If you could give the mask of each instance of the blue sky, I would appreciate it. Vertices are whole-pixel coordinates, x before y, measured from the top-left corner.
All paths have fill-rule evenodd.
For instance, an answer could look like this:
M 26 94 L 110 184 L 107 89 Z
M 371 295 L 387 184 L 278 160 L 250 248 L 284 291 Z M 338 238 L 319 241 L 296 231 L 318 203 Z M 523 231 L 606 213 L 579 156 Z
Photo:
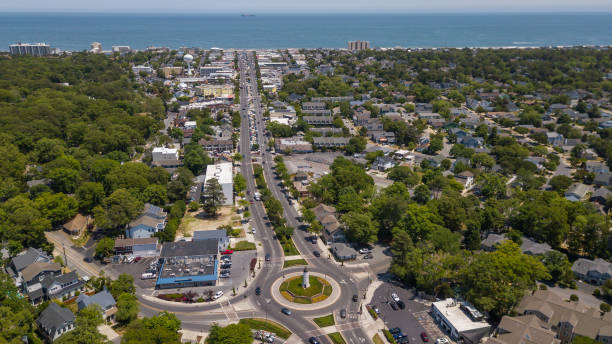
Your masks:
M 306 1 L 286 0 L 232 0 L 228 1 L 210 0 L 108 0 L 101 1 L 85 0 L 26 0 L 14 1 L 2 0 L 0 4 L 0 11 L 39 12 L 142 12 L 207 13 L 362 13 L 401 13 L 432 12 L 436 13 L 513 12 L 612 12 L 612 0 L 426 0 L 310 0 Z

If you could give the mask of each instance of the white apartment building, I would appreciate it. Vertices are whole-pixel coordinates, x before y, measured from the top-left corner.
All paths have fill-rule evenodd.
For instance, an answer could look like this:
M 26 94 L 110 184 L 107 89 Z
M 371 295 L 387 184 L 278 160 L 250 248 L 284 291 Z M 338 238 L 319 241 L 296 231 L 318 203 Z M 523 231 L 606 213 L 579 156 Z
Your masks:
M 218 183 L 220 184 L 224 194 L 225 198 L 223 205 L 233 205 L 233 178 L 232 163 L 221 163 L 207 166 L 204 187 L 205 190 L 207 184 L 210 179 L 217 179 Z
M 155 147 L 152 151 L 152 158 L 154 162 L 162 161 L 177 160 L 179 159 L 179 154 L 177 149 L 173 148 L 159 147 Z

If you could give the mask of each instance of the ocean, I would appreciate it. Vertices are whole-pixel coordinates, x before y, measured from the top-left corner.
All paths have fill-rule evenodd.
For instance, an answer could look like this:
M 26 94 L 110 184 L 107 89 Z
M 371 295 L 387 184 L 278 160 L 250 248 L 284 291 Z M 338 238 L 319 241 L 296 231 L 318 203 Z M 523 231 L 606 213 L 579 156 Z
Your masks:
M 54 13 L 36 14 L 14 13 L 0 13 L 0 50 L 8 50 L 8 45 L 17 42 L 45 42 L 56 48 L 64 50 L 88 50 L 91 42 L 101 42 L 104 50 L 110 50 L 112 45 L 128 45 L 133 48 L 143 49 L 149 46 L 223 48 L 336 48 L 346 47 L 349 40 L 371 41 L 371 47 L 405 47 L 409 48 L 448 47 L 475 47 L 612 45 L 612 13 L 594 14 L 438 14 L 366 15 L 274 14 L 245 17 L 238 14 L 130 14 Z

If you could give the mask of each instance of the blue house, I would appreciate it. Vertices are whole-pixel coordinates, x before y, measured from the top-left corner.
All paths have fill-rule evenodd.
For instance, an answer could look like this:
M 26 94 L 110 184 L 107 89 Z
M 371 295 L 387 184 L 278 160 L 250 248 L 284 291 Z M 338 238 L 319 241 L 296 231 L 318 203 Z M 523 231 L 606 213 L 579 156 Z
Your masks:
M 136 219 L 130 222 L 126 230 L 126 236 L 129 238 L 150 238 L 156 233 L 163 230 L 165 227 L 167 213 L 161 208 L 147 203 L 144 207 L 142 214 Z

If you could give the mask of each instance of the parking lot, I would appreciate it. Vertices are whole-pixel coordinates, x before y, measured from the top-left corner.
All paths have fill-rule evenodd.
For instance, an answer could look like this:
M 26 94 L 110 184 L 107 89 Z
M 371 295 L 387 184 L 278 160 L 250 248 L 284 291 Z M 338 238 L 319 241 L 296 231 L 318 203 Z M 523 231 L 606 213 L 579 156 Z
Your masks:
M 237 290 L 244 285 L 244 281 L 247 280 L 250 272 L 250 263 L 253 258 L 256 258 L 256 251 L 242 251 L 232 253 L 232 267 L 228 269 L 231 273 L 230 278 L 219 278 L 217 285 L 214 290 L 221 290 L 225 293 L 231 293 L 234 286 Z M 143 280 L 141 276 L 146 271 L 153 262 L 157 261 L 158 257 L 145 257 L 137 262 L 127 263 L 115 263 L 111 264 L 113 269 L 120 273 L 125 273 L 133 276 L 135 284 L 144 289 L 154 289 L 156 278 Z M 201 289 L 199 288 L 186 288 L 189 289 Z M 203 289 L 210 289 L 210 286 Z M 263 257 L 258 257 L 261 258 L 263 263 Z M 220 261 L 219 267 L 222 263 Z
M 387 282 L 384 282 L 374 293 L 371 304 L 377 307 L 380 313 L 379 315 L 389 329 L 399 327 L 405 335 L 407 335 L 411 343 L 419 343 L 423 342 L 420 336 L 421 332 L 426 332 L 429 336 L 431 342 L 435 342 L 436 337 L 434 333 L 430 333 L 430 331 L 425 329 L 415 315 L 422 317 L 424 313 L 429 318 L 428 311 L 429 307 L 413 300 L 414 294 L 410 291 Z M 390 305 L 391 297 L 391 293 L 396 293 L 399 297 L 406 305 L 405 309 L 393 310 Z

